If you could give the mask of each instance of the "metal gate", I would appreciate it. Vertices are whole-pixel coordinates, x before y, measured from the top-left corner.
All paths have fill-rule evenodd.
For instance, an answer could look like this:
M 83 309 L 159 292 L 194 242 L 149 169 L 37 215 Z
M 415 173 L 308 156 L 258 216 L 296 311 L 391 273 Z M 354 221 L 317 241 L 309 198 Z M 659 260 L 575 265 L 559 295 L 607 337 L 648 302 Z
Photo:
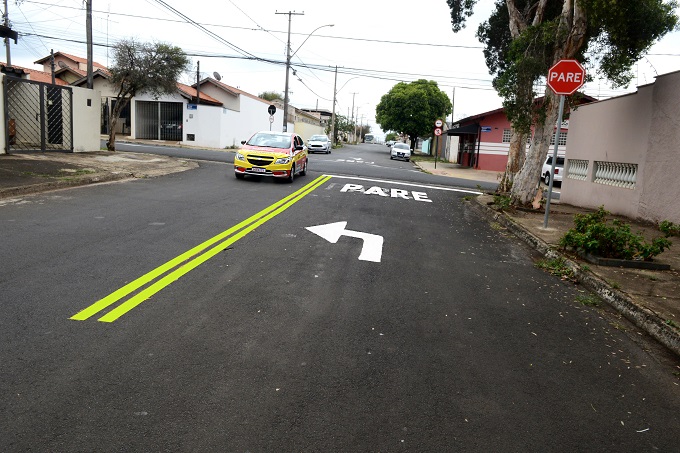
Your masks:
M 4 88 L 7 152 L 19 150 L 36 150 L 45 151 L 49 150 L 68 151 L 73 152 L 73 126 L 72 93 L 71 88 L 10 77 L 4 77 Z
M 136 101 L 136 127 L 135 136 L 139 139 L 167 140 L 174 141 L 183 141 L 182 129 L 183 119 L 183 104 L 175 102 Z

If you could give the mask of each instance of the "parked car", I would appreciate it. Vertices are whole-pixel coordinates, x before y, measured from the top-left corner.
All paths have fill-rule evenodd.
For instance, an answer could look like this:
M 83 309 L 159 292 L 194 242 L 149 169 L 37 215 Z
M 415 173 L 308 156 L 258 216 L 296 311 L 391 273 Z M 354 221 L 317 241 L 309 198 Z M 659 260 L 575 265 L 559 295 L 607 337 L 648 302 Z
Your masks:
M 236 178 L 242 179 L 247 175 L 266 176 L 285 179 L 292 183 L 296 175 L 304 176 L 307 172 L 308 156 L 307 148 L 301 137 L 294 133 L 261 131 L 256 133 L 247 141 L 241 141 L 242 147 L 237 151 L 234 161 L 234 170 Z
M 319 152 L 323 152 L 327 154 L 331 154 L 332 145 L 330 140 L 327 136 L 323 135 L 313 135 L 308 141 L 308 153 Z
M 386 146 L 391 147 L 394 145 L 395 141 L 391 140 L 390 140 L 386 142 Z
M 541 174 L 542 178 L 546 185 L 550 185 L 550 173 L 552 165 L 553 157 L 552 155 L 549 155 L 543 165 Z M 554 178 L 554 182 L 561 183 L 564 170 L 564 157 L 558 156 L 556 162 Z
M 397 142 L 392 145 L 390 155 L 390 159 L 403 159 L 408 162 L 410 161 L 411 151 L 409 145 L 405 143 Z

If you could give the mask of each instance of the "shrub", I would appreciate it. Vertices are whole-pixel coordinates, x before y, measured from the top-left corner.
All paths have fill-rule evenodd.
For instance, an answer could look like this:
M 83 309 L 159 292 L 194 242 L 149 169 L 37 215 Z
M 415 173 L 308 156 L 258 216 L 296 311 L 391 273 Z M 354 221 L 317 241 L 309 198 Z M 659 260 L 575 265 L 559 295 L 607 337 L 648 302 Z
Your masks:
M 574 218 L 575 227 L 569 230 L 562 238 L 559 244 L 563 247 L 568 247 L 605 258 L 610 258 L 636 260 L 650 260 L 671 246 L 671 242 L 664 237 L 653 239 L 651 243 L 646 242 L 641 234 L 632 233 L 630 225 L 615 219 L 609 224 L 606 217 L 611 213 L 600 206 L 596 212 L 585 214 L 576 214 Z
M 665 220 L 660 223 L 659 227 L 660 231 L 664 233 L 665 237 L 676 236 L 680 236 L 680 225 L 675 224 L 672 222 Z

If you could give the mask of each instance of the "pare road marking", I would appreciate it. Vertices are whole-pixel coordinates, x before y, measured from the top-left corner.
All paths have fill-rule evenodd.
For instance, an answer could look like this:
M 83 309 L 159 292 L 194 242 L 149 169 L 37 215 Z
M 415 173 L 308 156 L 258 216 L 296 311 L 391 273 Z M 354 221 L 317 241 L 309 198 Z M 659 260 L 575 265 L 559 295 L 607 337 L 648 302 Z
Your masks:
M 398 198 L 423 202 L 433 202 L 428 197 L 427 193 L 416 191 L 409 191 L 402 189 L 397 189 L 393 188 L 389 189 L 385 189 L 378 186 L 373 186 L 367 189 L 365 189 L 363 185 L 349 183 L 344 185 L 340 191 L 343 192 L 361 192 L 367 195 L 376 195 L 384 197 Z

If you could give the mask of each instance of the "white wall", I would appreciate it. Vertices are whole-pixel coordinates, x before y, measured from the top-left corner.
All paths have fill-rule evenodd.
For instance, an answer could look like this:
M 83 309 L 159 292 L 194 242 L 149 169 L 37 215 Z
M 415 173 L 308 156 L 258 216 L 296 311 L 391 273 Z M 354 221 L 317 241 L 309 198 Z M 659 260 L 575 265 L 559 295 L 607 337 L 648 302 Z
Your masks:
M 185 104 L 183 116 L 183 144 L 222 149 L 230 145 L 227 141 L 225 132 L 227 129 L 228 123 L 227 110 L 218 106 L 198 105 L 196 110 L 188 110 Z M 187 139 L 188 134 L 194 134 L 195 140 L 189 142 Z
M 270 125 L 272 131 L 281 132 L 283 119 L 282 110 L 278 108 L 274 116 L 274 122 L 270 124 L 268 109 L 269 104 L 257 100 L 240 94 L 240 112 L 236 112 L 231 110 L 227 110 L 227 127 L 225 132 L 226 146 L 239 146 L 242 140 L 247 140 L 255 133 L 259 131 L 266 131 L 270 130 Z M 289 131 L 294 130 L 291 124 Z
M 96 151 L 100 149 L 101 102 L 101 97 L 99 91 L 76 87 L 72 87 L 73 95 L 72 101 L 73 113 L 73 148 L 74 152 Z

